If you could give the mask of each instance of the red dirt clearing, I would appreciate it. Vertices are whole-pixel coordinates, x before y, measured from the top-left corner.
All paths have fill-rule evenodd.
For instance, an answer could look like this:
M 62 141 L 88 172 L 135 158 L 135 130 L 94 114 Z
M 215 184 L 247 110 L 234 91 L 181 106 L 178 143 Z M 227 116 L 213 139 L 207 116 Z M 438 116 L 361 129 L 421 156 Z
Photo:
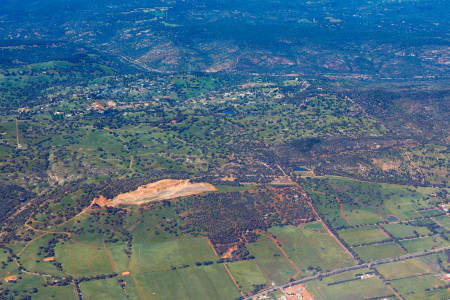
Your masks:
M 13 282 L 17 281 L 18 277 L 17 275 L 12 275 L 5 277 L 4 280 L 6 283 Z
M 312 296 L 302 284 L 298 285 L 297 285 L 284 289 L 283 292 L 286 297 L 287 300 L 296 300 L 300 299 L 305 300 L 312 300 L 313 298 Z
M 55 257 L 53 256 L 51 257 L 47 257 L 43 259 L 44 262 L 48 262 L 56 260 L 55 259 Z

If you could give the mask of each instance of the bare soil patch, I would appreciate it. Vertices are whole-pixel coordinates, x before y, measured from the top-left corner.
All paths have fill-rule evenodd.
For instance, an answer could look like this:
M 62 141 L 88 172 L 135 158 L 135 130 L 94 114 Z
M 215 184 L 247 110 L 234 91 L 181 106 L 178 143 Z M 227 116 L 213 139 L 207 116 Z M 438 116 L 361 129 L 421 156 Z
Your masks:
M 44 262 L 48 262 L 56 260 L 55 259 L 55 257 L 53 256 L 51 257 L 47 257 L 43 259 Z
M 140 205 L 148 202 L 166 200 L 197 194 L 200 194 L 204 192 L 217 191 L 216 187 L 208 183 L 192 183 L 188 180 L 183 180 L 165 179 L 138 187 L 136 190 L 126 193 L 120 194 L 107 202 L 106 206 L 131 205 Z M 105 200 L 100 200 L 102 204 Z
M 283 292 L 285 296 L 288 300 L 295 300 L 300 299 L 307 300 L 311 300 L 313 299 L 312 295 L 308 292 L 304 286 L 300 284 L 301 285 L 297 285 L 284 289 Z
M 8 282 L 13 282 L 17 281 L 18 277 L 17 275 L 11 275 L 4 278 L 4 280 L 5 282 L 10 283 Z

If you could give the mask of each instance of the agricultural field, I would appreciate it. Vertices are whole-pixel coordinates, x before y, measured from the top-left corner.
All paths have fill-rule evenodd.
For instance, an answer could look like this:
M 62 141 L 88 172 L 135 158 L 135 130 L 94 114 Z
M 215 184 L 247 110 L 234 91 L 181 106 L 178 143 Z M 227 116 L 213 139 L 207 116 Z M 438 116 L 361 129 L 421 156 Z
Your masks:
M 93 298 L 102 299 L 126 299 L 126 295 L 124 291 L 121 287 L 117 279 L 115 277 L 110 279 L 98 280 L 88 282 L 84 282 L 79 285 L 83 294 L 87 299 L 95 299 Z
M 45 300 L 48 299 L 74 299 L 75 295 L 73 286 L 69 285 L 62 286 L 52 285 L 46 285 L 44 279 L 35 276 L 24 274 L 19 274 L 16 283 L 3 283 L 8 285 L 6 286 L 2 286 L 3 290 L 3 296 L 7 299 L 23 298 L 30 297 L 33 299 Z
M 389 243 L 380 244 L 364 246 L 353 248 L 354 251 L 360 256 L 363 261 L 369 262 L 375 260 L 391 257 L 395 257 L 403 255 L 407 253 L 406 251 L 401 248 L 401 247 L 394 243 L 391 242 Z
M 315 272 L 319 270 L 323 271 L 330 270 L 342 267 L 350 266 L 355 263 L 351 257 L 333 238 L 329 233 L 324 231 L 319 222 L 310 224 L 305 228 L 297 228 L 292 226 L 280 227 L 275 227 L 269 230 L 279 242 L 288 255 L 301 270 L 303 276 Z M 318 231 L 313 228 L 318 226 Z
M 394 262 L 377 266 L 376 265 L 376 269 L 383 275 L 386 280 L 389 280 L 401 278 L 413 276 L 417 276 L 431 273 L 433 271 L 430 266 L 429 266 L 419 258 L 411 259 L 403 261 Z
M 312 199 L 317 205 L 319 209 L 326 219 L 334 227 L 344 227 L 365 224 L 374 224 L 381 221 L 390 219 L 397 220 L 408 220 L 422 217 L 418 210 L 435 207 L 441 200 L 432 196 L 437 191 L 432 188 L 413 187 L 388 184 L 379 184 L 355 181 L 348 179 L 330 177 L 328 178 L 313 178 L 313 180 L 305 182 L 311 184 Z M 342 204 L 342 211 L 339 205 Z
M 444 299 L 450 297 L 450 292 L 447 286 L 447 282 L 435 275 L 434 274 L 430 275 L 417 276 L 408 278 L 403 278 L 389 281 L 393 287 L 402 295 L 407 299 Z
M 448 247 L 450 244 L 449 240 L 443 239 L 440 235 L 436 235 L 431 237 L 426 237 L 409 240 L 407 240 L 400 242 L 402 246 L 406 248 L 408 252 L 412 253 L 417 252 L 434 249 L 437 248 Z
M 138 273 L 143 273 L 161 271 L 165 271 L 169 269 L 173 266 L 175 267 L 185 265 L 193 266 L 197 262 L 214 261 L 218 258 L 214 254 L 209 245 L 207 239 L 203 238 L 183 238 L 175 240 L 170 240 L 159 242 L 150 241 L 146 243 L 134 243 L 132 250 L 133 254 L 130 260 L 130 269 Z M 185 249 L 191 249 L 188 251 Z
M 365 299 L 375 297 L 389 297 L 394 294 L 383 282 L 383 281 L 376 276 L 370 275 L 370 277 L 365 279 L 359 279 L 358 277 L 371 271 L 367 270 L 358 270 L 357 272 L 353 271 L 341 274 L 340 275 L 327 278 L 321 281 L 315 281 L 306 284 L 308 291 L 313 294 L 314 299 Z
M 396 238 L 400 239 L 409 237 L 422 236 L 428 235 L 433 233 L 426 227 L 424 226 L 416 226 L 408 224 L 394 223 L 392 224 L 387 224 L 383 225 L 383 228 L 393 236 Z
M 344 229 L 337 231 L 338 235 L 348 244 L 352 246 L 356 244 L 362 244 L 372 242 L 378 242 L 389 239 L 391 238 L 388 236 L 376 226 L 368 226 L 366 227 L 356 228 Z
M 143 273 L 127 276 L 125 279 L 125 290 L 132 298 L 139 299 L 187 299 L 191 300 L 198 299 L 234 299 L 239 297 L 239 293 L 227 273 L 223 265 L 219 264 L 214 265 L 188 268 L 169 271 L 159 271 Z
M 431 219 L 433 220 L 442 226 L 447 230 L 450 230 L 450 217 L 447 215 L 444 216 L 434 217 Z
M 257 287 L 265 287 L 271 284 L 266 274 L 264 274 L 254 259 L 250 261 L 235 262 L 227 264 L 230 270 L 237 282 L 243 292 L 247 294 L 250 294 L 255 291 Z
M 279 300 L 297 281 L 317 299 L 447 299 L 450 262 L 449 105 L 448 6 L 445 0 L 419 1 L 310 1 L 259 0 L 255 1 L 166 0 L 156 1 L 66 0 L 16 1 L 0 1 L 0 299 L 17 299 L 240 300 L 267 296 Z
M 263 273 L 267 275 L 268 279 L 272 282 L 279 284 L 287 281 L 295 276 L 297 272 L 290 262 L 285 258 L 280 250 L 272 240 L 266 236 L 261 236 L 256 242 L 248 245 L 249 253 L 255 257 L 255 261 Z

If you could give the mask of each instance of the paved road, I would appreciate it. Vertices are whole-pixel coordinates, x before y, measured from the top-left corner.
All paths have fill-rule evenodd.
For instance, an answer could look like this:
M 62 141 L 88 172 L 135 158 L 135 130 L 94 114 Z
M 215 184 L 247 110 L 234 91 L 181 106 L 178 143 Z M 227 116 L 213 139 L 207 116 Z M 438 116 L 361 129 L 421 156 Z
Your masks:
M 317 275 L 307 277 L 288 283 L 284 285 L 276 286 L 270 289 L 261 292 L 251 296 L 243 299 L 248 300 L 256 299 L 259 297 L 277 290 L 287 288 L 293 286 L 311 281 L 320 278 L 327 277 L 353 270 L 368 268 L 378 265 L 393 262 L 405 260 L 413 258 L 441 252 L 446 250 L 450 250 L 450 246 L 437 249 L 414 253 L 396 257 L 377 260 L 367 263 L 360 264 L 349 267 L 344 268 L 340 268 L 327 272 L 321 273 L 315 274 Z

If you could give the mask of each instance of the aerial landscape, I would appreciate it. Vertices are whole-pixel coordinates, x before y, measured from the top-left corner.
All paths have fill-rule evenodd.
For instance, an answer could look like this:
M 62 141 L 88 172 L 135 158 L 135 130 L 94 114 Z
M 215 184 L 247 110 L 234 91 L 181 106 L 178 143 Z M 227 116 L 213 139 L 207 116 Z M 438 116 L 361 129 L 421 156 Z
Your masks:
M 247 0 L 95 0 L 1 0 L 0 13 L 0 299 L 42 299 L 269 300 L 356 299 L 450 300 L 450 185 L 449 181 L 450 105 L 450 6 L 449 0 Z

